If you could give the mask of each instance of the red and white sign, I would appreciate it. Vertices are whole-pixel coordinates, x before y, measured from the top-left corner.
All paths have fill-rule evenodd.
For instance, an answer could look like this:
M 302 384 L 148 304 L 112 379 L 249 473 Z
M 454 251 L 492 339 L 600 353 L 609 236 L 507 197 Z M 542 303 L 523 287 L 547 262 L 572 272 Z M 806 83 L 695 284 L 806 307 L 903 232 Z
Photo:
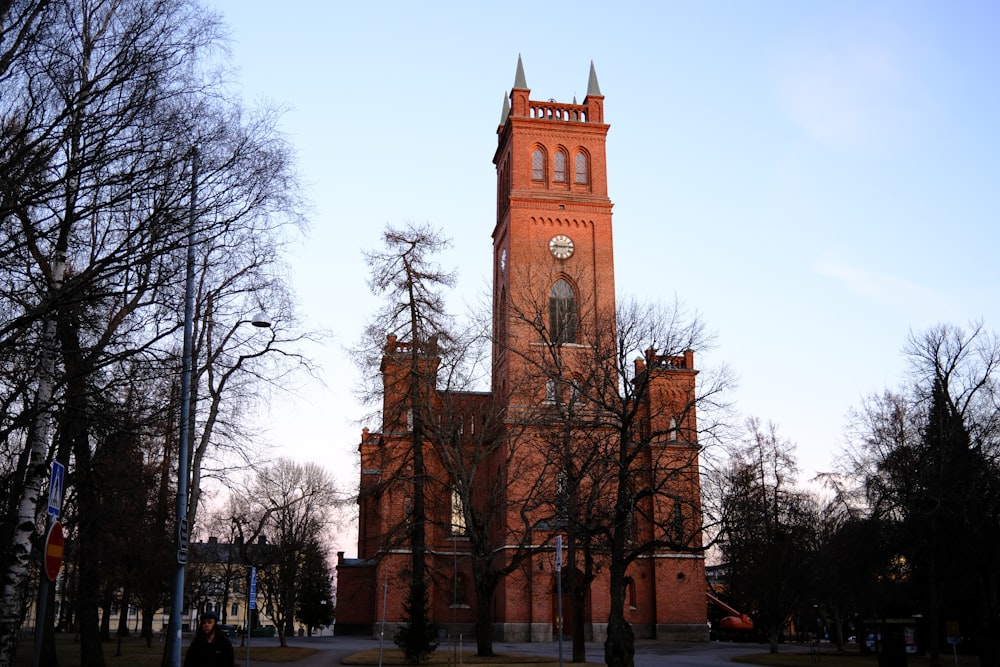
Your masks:
M 47 577 L 51 582 L 57 579 L 63 558 L 65 540 L 61 524 L 57 521 L 52 523 L 47 536 L 45 544 L 45 569 Z

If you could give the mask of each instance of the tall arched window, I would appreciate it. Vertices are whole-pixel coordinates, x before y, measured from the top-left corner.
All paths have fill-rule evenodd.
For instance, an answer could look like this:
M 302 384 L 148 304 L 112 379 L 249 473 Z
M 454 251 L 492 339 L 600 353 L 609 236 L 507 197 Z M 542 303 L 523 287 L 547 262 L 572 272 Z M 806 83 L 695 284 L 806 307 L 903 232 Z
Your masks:
M 451 497 L 451 531 L 452 535 L 462 535 L 466 534 L 466 521 L 464 511 L 464 503 L 461 495 L 458 489 L 453 487 Z
M 556 344 L 575 342 L 575 333 L 577 322 L 577 313 L 575 301 L 575 295 L 573 289 L 565 279 L 559 279 L 552 286 L 550 290 L 550 316 L 549 321 L 551 341 Z
M 544 151 L 540 148 L 535 148 L 532 154 L 532 179 L 536 181 L 545 181 L 545 156 Z
M 575 172 L 574 183 L 586 185 L 589 181 L 588 176 L 588 159 L 586 154 L 582 151 L 575 154 Z
M 567 181 L 567 156 L 564 150 L 558 150 L 554 156 L 554 163 L 553 182 L 564 183 Z

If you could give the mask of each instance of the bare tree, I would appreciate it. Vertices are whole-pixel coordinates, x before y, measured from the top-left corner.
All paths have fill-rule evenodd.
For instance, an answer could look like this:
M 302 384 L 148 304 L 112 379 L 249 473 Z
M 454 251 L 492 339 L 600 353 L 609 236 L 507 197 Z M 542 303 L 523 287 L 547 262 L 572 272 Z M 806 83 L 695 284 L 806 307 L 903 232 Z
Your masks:
M 1000 507 L 996 501 L 1000 478 L 997 462 L 998 447 L 997 370 L 1000 365 L 1000 338 L 976 323 L 968 330 L 952 325 L 941 325 L 910 337 L 905 348 L 910 366 L 910 380 L 903 390 L 870 398 L 854 414 L 849 432 L 848 465 L 863 492 L 871 518 L 883 524 L 895 550 L 886 557 L 905 560 L 915 594 L 904 605 L 919 610 L 925 620 L 931 663 L 939 664 L 945 620 L 957 620 L 975 636 L 982 664 L 995 664 L 1000 651 L 997 639 L 1000 622 L 1000 559 L 994 549 L 982 547 L 1000 541 L 997 529 Z
M 437 512 L 448 520 L 445 528 L 454 540 L 467 540 L 474 597 L 476 643 L 478 656 L 493 656 L 495 591 L 504 579 L 520 569 L 551 538 L 535 531 L 538 512 L 549 509 L 552 491 L 543 481 L 552 477 L 541 470 L 519 467 L 518 449 L 524 442 L 526 422 L 513 423 L 506 420 L 504 397 L 491 393 L 468 391 L 481 376 L 472 370 L 480 367 L 485 339 L 481 337 L 457 337 L 465 343 L 453 346 L 451 361 L 440 365 L 433 412 L 426 435 L 433 457 L 433 465 L 443 474 L 429 476 L 440 507 L 450 507 L 450 511 Z M 516 470 L 519 492 L 511 493 L 511 475 Z M 551 467 L 550 462 L 541 460 L 540 467 Z
M 795 609 L 808 590 L 813 568 L 818 510 L 811 496 L 795 487 L 797 467 L 793 444 L 780 436 L 774 423 L 765 425 L 752 417 L 747 424 L 747 436 L 731 451 L 722 483 L 722 511 L 719 542 L 729 575 L 730 592 L 739 604 L 753 612 L 755 626 L 762 626 L 767 633 L 771 653 L 777 652 L 786 619 Z
M 599 564 L 608 566 L 610 599 L 605 658 L 609 665 L 632 665 L 635 635 L 623 616 L 631 568 L 646 555 L 665 552 L 700 553 L 703 549 L 700 495 L 699 458 L 702 448 L 713 439 L 727 413 L 724 395 L 733 382 L 724 369 L 696 384 L 693 349 L 705 349 L 712 341 L 698 317 L 689 317 L 679 305 L 666 306 L 623 300 L 614 313 L 602 311 L 596 303 L 573 303 L 569 320 L 559 319 L 553 303 L 522 303 L 512 315 L 538 344 L 518 347 L 522 375 L 535 385 L 534 404 L 512 406 L 511 422 L 526 421 L 545 445 L 536 456 L 555 462 L 555 469 L 547 469 L 550 505 L 535 517 L 567 533 L 568 551 L 566 584 L 573 607 L 573 659 L 583 660 L 583 605 Z
M 98 626 L 100 547 L 100 482 L 95 469 L 99 396 L 116 395 L 137 363 L 174 374 L 174 341 L 179 329 L 176 314 L 180 252 L 192 238 L 228 240 L 243 249 L 252 236 L 257 262 L 244 270 L 260 286 L 274 252 L 277 226 L 294 219 L 294 182 L 285 145 L 273 136 L 273 123 L 251 121 L 222 100 L 220 78 L 201 67 L 202 57 L 219 45 L 220 27 L 216 19 L 186 0 L 83 3 L 61 0 L 45 3 L 17 2 L 6 8 L 2 30 L 18 48 L 3 70 L 2 141 L 0 256 L 12 270 L 9 288 L 0 297 L 6 317 L 0 328 L 0 349 L 34 380 L 14 384 L 16 401 L 5 406 L 22 412 L 4 421 L 22 445 L 11 487 L 15 498 L 4 561 L 4 593 L 0 616 L 0 663 L 13 654 L 40 490 L 52 452 L 50 425 L 55 420 L 59 440 L 72 458 L 79 511 L 81 652 L 87 664 L 103 665 Z M 193 229 L 185 205 L 191 198 L 191 144 L 198 144 L 204 157 L 203 180 L 193 185 L 204 193 Z M 220 273 L 206 273 L 206 280 L 219 280 Z
M 282 646 L 287 646 L 286 637 L 295 617 L 299 579 L 302 574 L 310 548 L 317 540 L 322 538 L 333 519 L 333 511 L 342 501 L 330 475 L 315 463 L 300 464 L 287 459 L 281 459 L 258 471 L 239 502 L 240 507 L 248 508 L 242 518 L 234 518 L 235 524 L 242 527 L 245 546 L 266 537 L 269 549 L 247 552 L 250 563 L 258 568 L 258 582 L 262 599 L 270 610 Z

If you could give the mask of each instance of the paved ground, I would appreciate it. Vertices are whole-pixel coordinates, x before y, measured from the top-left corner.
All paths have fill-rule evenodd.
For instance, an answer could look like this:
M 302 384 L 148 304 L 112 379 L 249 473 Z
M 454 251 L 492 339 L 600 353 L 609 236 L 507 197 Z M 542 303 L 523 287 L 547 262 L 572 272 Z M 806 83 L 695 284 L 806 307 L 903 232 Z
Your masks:
M 652 640 L 636 640 L 635 667 L 659 667 L 669 663 L 670 667 L 711 667 L 730 666 L 732 656 L 767 651 L 766 645 L 723 642 L 693 643 L 663 642 Z M 294 667 L 329 667 L 340 665 L 342 658 L 357 652 L 378 647 L 377 640 L 367 638 L 326 636 L 288 638 L 289 646 L 306 646 L 318 649 L 317 653 L 307 658 L 288 664 Z M 556 642 L 542 643 L 494 643 L 494 650 L 499 653 L 519 653 L 558 657 L 559 647 Z M 236 646 L 237 663 L 238 667 L 275 667 L 275 663 L 256 661 L 246 661 L 245 650 Z M 587 643 L 587 658 L 589 662 L 603 664 L 603 643 Z M 564 642 L 562 655 L 568 664 L 570 646 Z M 276 643 L 275 639 L 255 639 L 256 645 Z M 797 647 L 781 646 L 782 652 L 803 650 Z M 385 648 L 393 648 L 392 642 L 386 641 Z

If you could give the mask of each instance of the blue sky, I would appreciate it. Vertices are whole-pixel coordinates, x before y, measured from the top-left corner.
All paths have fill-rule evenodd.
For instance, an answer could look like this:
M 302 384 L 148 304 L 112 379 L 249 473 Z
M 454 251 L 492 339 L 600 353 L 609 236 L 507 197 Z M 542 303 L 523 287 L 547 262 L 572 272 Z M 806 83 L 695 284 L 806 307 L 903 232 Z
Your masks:
M 333 342 L 313 353 L 325 369 L 326 387 L 304 386 L 301 397 L 271 407 L 268 439 L 290 455 L 327 464 L 347 485 L 356 483 L 354 460 L 364 410 L 351 397 L 358 374 L 343 350 L 359 339 L 363 320 L 377 305 L 367 292 L 362 250 L 377 247 L 385 223 L 431 222 L 455 242 L 443 261 L 461 276 L 451 307 L 458 315 L 476 306 L 489 288 L 491 233 L 495 219 L 495 131 L 520 53 L 533 99 L 582 100 L 593 60 L 605 98 L 610 193 L 614 208 L 618 292 L 671 302 L 677 295 L 719 333 L 717 348 L 696 358 L 700 367 L 727 363 L 740 379 L 733 397 L 742 413 L 773 421 L 796 446 L 804 477 L 831 467 L 843 441 L 845 414 L 864 395 L 902 382 L 905 365 L 900 351 L 908 334 L 940 322 L 997 324 L 999 272 L 995 260 L 1000 199 L 1000 4 L 989 2 L 646 2 L 622 3 L 330 2 L 219 0 L 214 4 L 231 28 L 232 57 L 246 101 L 270 100 L 287 108 L 280 125 L 296 149 L 312 207 L 310 237 L 295 249 L 292 278 L 307 325 L 332 331 Z

